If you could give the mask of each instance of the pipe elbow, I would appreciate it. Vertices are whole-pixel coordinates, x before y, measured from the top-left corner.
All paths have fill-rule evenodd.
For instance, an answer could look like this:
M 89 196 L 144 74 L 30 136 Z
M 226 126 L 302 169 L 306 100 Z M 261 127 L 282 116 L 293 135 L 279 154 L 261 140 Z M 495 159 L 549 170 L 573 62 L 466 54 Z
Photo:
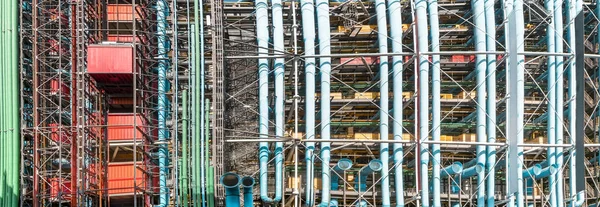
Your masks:
M 582 206 L 585 201 L 585 195 L 584 191 L 579 191 L 576 196 L 573 202 L 573 203 L 575 207 L 579 207 Z

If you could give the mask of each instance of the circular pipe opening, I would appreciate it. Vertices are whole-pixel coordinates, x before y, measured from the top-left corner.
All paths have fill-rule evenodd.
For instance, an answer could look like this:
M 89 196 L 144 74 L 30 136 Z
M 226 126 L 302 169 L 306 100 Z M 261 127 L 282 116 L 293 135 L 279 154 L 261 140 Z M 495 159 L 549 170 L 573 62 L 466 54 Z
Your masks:
M 463 169 L 463 167 L 461 163 L 459 162 L 454 162 L 451 167 L 452 171 L 456 173 L 460 173 Z
M 382 169 L 383 165 L 383 163 L 381 161 L 376 159 L 377 160 L 374 160 L 370 161 L 368 165 L 369 165 L 370 168 L 374 171 L 380 171 Z
M 350 169 L 352 166 L 352 161 L 348 159 L 344 158 L 343 158 L 339 160 L 337 164 L 338 168 L 340 168 L 340 169 L 345 171 L 346 170 Z
M 253 178 L 249 176 L 245 176 L 247 177 L 243 177 L 241 182 L 243 187 L 252 187 L 255 183 L 255 182 L 254 178 Z
M 223 187 L 232 188 L 239 186 L 240 182 L 240 178 L 237 174 L 233 173 L 225 173 L 221 178 L 221 183 L 225 186 Z

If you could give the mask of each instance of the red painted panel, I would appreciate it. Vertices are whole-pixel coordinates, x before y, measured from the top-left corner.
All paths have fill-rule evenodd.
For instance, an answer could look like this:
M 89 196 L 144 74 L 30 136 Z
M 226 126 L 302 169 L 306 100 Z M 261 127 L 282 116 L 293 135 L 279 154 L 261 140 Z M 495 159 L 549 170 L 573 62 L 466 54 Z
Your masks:
M 107 129 L 108 136 L 108 140 L 133 140 L 135 134 L 136 139 L 141 140 L 143 135 L 143 134 L 140 130 L 134 129 L 134 122 L 135 120 L 139 129 L 143 124 L 141 116 L 135 116 L 131 113 L 109 113 L 107 121 L 108 126 Z
M 65 200 L 70 198 L 71 190 L 71 182 L 62 178 L 63 179 L 57 178 L 51 178 L 49 179 L 50 185 L 50 193 L 51 199 L 56 200 Z M 61 181 L 62 179 L 62 183 L 61 185 Z
M 54 123 L 50 124 L 49 123 L 49 127 L 51 128 L 51 136 L 50 136 L 53 141 L 58 142 L 65 144 L 70 144 L 71 142 L 71 138 L 70 140 L 71 135 L 67 128 L 62 128 L 64 129 L 60 130 L 59 131 L 58 124 Z
M 53 94 L 57 94 L 61 92 L 63 94 L 68 96 L 70 93 L 70 89 L 68 85 L 63 82 L 60 82 L 56 79 L 51 79 L 50 82 L 50 87 L 51 91 Z
M 109 195 L 114 194 L 118 194 L 135 193 L 134 179 L 139 187 L 144 185 L 140 185 L 144 182 L 144 172 L 140 169 L 135 167 L 133 162 L 129 162 L 125 163 L 110 163 L 108 167 L 108 191 Z M 138 162 L 138 167 L 143 163 Z M 135 180 L 134 178 L 134 171 L 135 172 Z
M 132 5 L 130 4 L 111 4 L 107 5 L 107 17 L 108 21 L 133 21 L 133 12 Z M 139 13 L 136 12 L 136 19 L 140 19 Z
M 88 49 L 88 73 L 96 73 L 113 74 L 117 73 L 124 74 L 129 74 L 133 73 L 133 64 L 134 60 L 133 53 L 133 47 L 128 44 L 116 44 L 114 45 L 90 45 Z M 96 77 L 95 79 L 99 81 Z

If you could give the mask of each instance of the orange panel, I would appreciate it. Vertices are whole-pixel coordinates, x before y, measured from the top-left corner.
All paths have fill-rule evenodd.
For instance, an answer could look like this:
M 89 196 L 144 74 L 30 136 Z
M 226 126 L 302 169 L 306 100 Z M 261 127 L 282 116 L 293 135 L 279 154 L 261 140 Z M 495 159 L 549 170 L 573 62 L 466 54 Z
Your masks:
M 128 43 L 132 43 L 134 39 L 132 35 L 121 35 L 109 34 L 108 37 L 108 41 L 115 42 L 121 42 Z M 139 42 L 141 41 L 138 36 L 138 38 L 136 38 L 136 41 Z
M 357 65 L 361 66 L 364 65 L 363 61 L 361 57 L 343 57 L 345 58 L 340 58 L 340 63 L 346 63 L 344 62 L 349 61 L 349 62 L 345 64 L 350 66 L 353 65 Z M 375 57 L 364 57 L 365 61 L 367 64 L 371 64 L 375 62 L 377 58 Z
M 90 45 L 88 49 L 88 73 L 95 74 L 95 73 L 106 74 L 133 74 L 133 64 L 134 60 L 133 55 L 133 47 L 129 44 L 116 44 L 114 45 Z
M 143 182 L 144 173 L 140 168 L 136 169 L 133 162 L 129 162 L 125 163 L 110 163 L 108 167 L 108 194 L 120 194 L 133 193 L 135 192 L 134 177 L 134 171 L 135 173 L 135 179 L 138 186 L 140 186 Z M 138 166 L 143 163 L 139 162 Z
M 108 21 L 129 21 L 129 22 L 133 21 L 133 12 L 132 5 L 128 4 L 111 4 L 107 5 L 107 17 Z M 136 12 L 136 19 L 140 19 L 139 13 Z
M 140 140 L 143 138 L 143 134 L 140 130 L 134 129 L 134 120 L 139 129 L 143 124 L 142 120 L 143 121 L 141 116 L 135 116 L 131 113 L 109 113 L 107 121 L 108 126 L 107 129 L 108 136 L 108 140 L 134 140 L 134 133 L 136 139 Z

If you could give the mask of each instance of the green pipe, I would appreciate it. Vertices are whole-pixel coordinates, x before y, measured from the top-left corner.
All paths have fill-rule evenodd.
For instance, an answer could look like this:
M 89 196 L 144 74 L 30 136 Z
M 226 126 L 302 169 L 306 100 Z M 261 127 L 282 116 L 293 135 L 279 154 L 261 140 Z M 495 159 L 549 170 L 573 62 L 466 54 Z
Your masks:
M 2 18 L 0 22 L 0 30 L 2 31 L 0 35 L 0 73 L 0 79 L 4 80 L 8 79 L 8 72 L 6 68 L 6 57 L 8 53 L 5 49 L 9 47 L 4 43 L 5 35 L 5 24 L 6 18 Z M 7 114 L 6 103 L 8 100 L 8 98 L 3 98 L 0 102 L 0 146 L 6 146 L 6 141 L 8 133 L 6 129 L 8 124 L 9 119 Z M 6 164 L 4 159 L 0 159 L 0 205 L 6 206 L 6 194 L 5 190 L 6 186 L 5 173 L 5 164 Z M 3 81 L 1 86 L 0 84 L 0 94 L 7 94 L 8 89 L 5 84 L 7 83 Z M 2 5 L 0 5 L 0 10 L 1 14 L 5 15 L 7 1 L 2 1 Z M 6 151 L 9 147 L 0 147 L 0 156 L 6 157 Z
M 212 166 L 208 166 L 207 185 L 207 199 L 208 207 L 214 207 L 214 167 Z
M 183 160 L 181 164 L 182 168 L 180 176 L 182 189 L 181 192 L 182 202 L 184 207 L 188 207 L 188 170 L 188 161 L 187 163 L 189 157 L 188 152 L 188 101 L 188 97 L 187 90 L 182 90 L 182 103 L 183 107 L 182 120 L 182 158 Z
M 205 179 L 201 177 L 200 167 L 201 163 L 200 156 L 200 149 L 202 145 L 200 142 L 200 138 L 202 135 L 202 125 L 200 125 L 202 117 L 201 116 L 201 110 L 203 110 L 198 107 L 204 107 L 198 103 L 194 103 L 194 124 L 195 129 L 194 136 L 194 154 L 195 152 L 194 161 L 194 175 L 196 179 L 194 180 L 195 186 L 195 192 L 194 194 L 195 198 L 194 202 L 195 206 L 205 206 L 204 202 L 201 198 L 203 186 L 201 180 Z M 199 7 L 201 2 L 198 0 L 194 0 L 194 16 L 193 41 L 193 53 L 194 61 L 193 59 L 195 78 L 194 89 L 195 101 L 200 101 L 201 93 L 201 84 L 200 86 L 201 78 L 199 73 L 200 65 L 200 46 L 199 42 L 200 28 L 202 26 L 202 22 L 200 22 Z
M 214 170 L 210 165 L 210 142 L 209 144 L 210 130 L 209 124 L 210 122 L 210 100 L 206 98 L 205 105 L 205 123 L 205 131 L 204 129 L 205 135 L 205 144 L 204 142 L 205 151 L 204 149 L 205 154 L 205 158 L 204 162 L 205 168 L 208 168 L 209 174 L 213 169 L 212 174 L 208 175 L 207 176 L 208 180 L 207 181 L 207 187 L 208 187 L 207 191 L 209 192 L 206 198 L 209 201 L 207 202 L 209 207 L 213 207 L 214 205 L 214 176 Z

